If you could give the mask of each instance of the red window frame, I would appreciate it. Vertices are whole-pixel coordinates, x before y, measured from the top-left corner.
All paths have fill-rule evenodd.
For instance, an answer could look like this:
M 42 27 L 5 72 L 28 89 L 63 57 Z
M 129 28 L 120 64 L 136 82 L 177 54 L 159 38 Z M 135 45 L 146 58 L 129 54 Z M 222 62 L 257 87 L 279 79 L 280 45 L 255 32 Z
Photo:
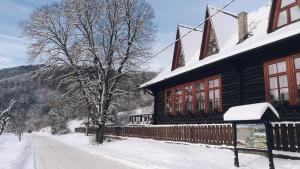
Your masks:
M 221 88 L 222 84 L 221 86 L 221 80 L 218 76 L 214 76 L 214 77 L 209 78 L 207 82 L 208 83 L 207 88 L 208 86 L 208 95 L 207 93 L 208 100 L 208 104 L 209 102 L 207 109 L 208 107 L 209 111 L 211 110 L 210 103 L 211 99 L 213 102 L 213 109 L 216 110 L 222 111 L 222 101 Z M 218 83 L 218 86 L 215 86 L 214 82 L 215 82 L 216 79 Z M 219 93 L 218 98 L 216 96 L 216 91 L 220 92 Z M 211 91 L 213 94 L 213 98 L 210 98 Z M 210 82 L 213 82 L 213 86 L 210 87 Z M 220 104 L 217 106 L 219 107 L 215 107 L 217 104 L 216 103 Z
M 168 114 L 173 114 L 174 110 L 173 112 L 173 104 L 174 100 L 173 97 L 174 99 L 173 95 L 174 95 L 173 89 L 166 89 L 165 92 L 165 113 Z M 170 94 L 170 98 L 168 97 L 168 93 L 169 91 L 171 95 Z M 170 108 L 170 110 L 167 109 Z M 167 106 L 168 105 L 170 106 Z
M 198 112 L 197 107 L 197 97 L 196 99 L 197 93 L 196 84 L 201 83 L 205 84 L 204 85 L 204 89 L 200 92 L 204 92 L 205 96 L 204 97 L 204 108 L 203 112 L 208 113 L 206 112 L 210 112 L 209 105 L 209 91 L 212 90 L 219 90 L 219 101 L 220 104 L 217 110 L 218 112 L 222 112 L 222 88 L 221 77 L 220 75 L 216 75 L 211 77 L 192 82 L 166 89 L 165 92 L 165 112 L 166 114 L 177 115 L 186 115 L 190 113 L 194 114 Z M 186 103 L 186 99 L 187 95 L 192 96 L 192 111 L 190 112 L 187 111 Z M 210 89 L 209 86 L 209 81 L 211 80 L 215 80 L 217 79 L 219 83 L 219 86 Z M 170 102 L 170 98 L 168 96 L 168 92 L 172 92 L 171 97 L 172 103 L 171 107 L 172 112 L 168 112 L 168 102 Z M 192 87 L 192 93 L 190 93 L 190 95 L 186 93 L 185 89 L 188 85 Z M 177 106 L 177 99 L 182 101 L 178 103 L 178 104 L 180 111 L 176 111 L 178 107 Z M 176 92 L 177 88 L 178 89 L 182 90 L 180 94 L 176 94 Z
M 297 4 L 300 8 L 300 0 L 295 0 L 297 1 L 284 7 L 281 7 L 282 0 L 274 0 L 273 5 L 271 11 L 269 31 L 270 32 L 274 31 L 288 25 L 293 23 L 296 22 L 300 21 L 300 19 L 297 19 L 293 21 L 291 19 L 291 8 L 297 6 Z M 278 25 L 280 13 L 284 11 L 288 12 L 287 13 L 287 23 L 283 25 L 279 26 Z
M 287 76 L 289 100 L 288 101 L 290 105 L 294 105 L 299 104 L 298 91 L 299 93 L 297 86 L 297 81 L 296 74 L 299 73 L 300 73 L 300 68 L 296 69 L 295 64 L 295 59 L 300 58 L 300 54 L 294 54 L 296 55 L 292 55 L 269 61 L 265 62 L 264 65 L 264 71 L 265 87 L 265 91 L 266 101 L 271 102 L 272 102 L 271 97 L 270 90 L 270 82 L 269 78 L 277 75 L 274 75 L 270 76 L 268 66 L 274 64 L 279 63 L 285 61 L 286 63 L 286 73 L 285 73 Z M 280 73 L 279 75 L 284 75 L 284 73 Z

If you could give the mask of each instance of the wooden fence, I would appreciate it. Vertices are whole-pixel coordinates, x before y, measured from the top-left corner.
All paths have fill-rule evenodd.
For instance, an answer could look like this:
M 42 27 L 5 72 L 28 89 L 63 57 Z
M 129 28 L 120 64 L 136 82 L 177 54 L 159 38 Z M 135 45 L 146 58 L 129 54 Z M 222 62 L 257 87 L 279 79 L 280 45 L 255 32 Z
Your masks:
M 287 122 L 284 122 L 280 123 L 275 123 L 273 124 L 274 142 L 274 150 L 285 151 L 296 152 L 300 152 L 300 123 Z
M 211 124 L 207 125 L 182 125 L 160 126 L 141 126 L 119 127 L 105 127 L 105 135 L 114 135 L 128 137 L 133 137 L 153 139 L 159 140 L 184 142 L 199 143 L 215 145 L 232 145 L 232 129 L 230 124 Z
M 109 126 L 105 127 L 105 135 L 112 135 L 128 137 L 134 137 L 152 139 L 170 141 L 174 141 L 196 143 L 215 145 L 232 145 L 233 141 L 232 126 L 229 124 L 200 124 L 198 125 L 165 125 L 143 126 L 114 127 Z M 300 123 L 290 122 L 283 122 L 279 123 L 273 123 L 274 145 L 274 150 L 294 152 L 300 152 Z M 75 131 L 85 133 L 85 128 L 76 128 Z M 95 133 L 95 129 L 91 128 L 90 129 L 89 133 Z

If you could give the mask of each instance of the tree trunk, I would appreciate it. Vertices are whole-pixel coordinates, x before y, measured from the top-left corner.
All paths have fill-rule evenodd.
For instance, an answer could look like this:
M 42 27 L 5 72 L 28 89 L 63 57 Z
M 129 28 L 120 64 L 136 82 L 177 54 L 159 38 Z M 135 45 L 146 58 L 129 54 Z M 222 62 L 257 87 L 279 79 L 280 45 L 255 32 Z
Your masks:
M 89 125 L 90 121 L 89 123 L 90 119 L 90 115 L 89 113 L 87 117 L 86 130 L 86 136 L 88 136 L 89 132 Z
M 4 130 L 4 127 L 1 126 L 0 130 L 0 134 L 1 136 Z
M 104 140 L 104 127 L 106 127 L 102 124 L 100 125 L 99 126 L 96 130 L 96 141 L 97 143 L 102 144 Z

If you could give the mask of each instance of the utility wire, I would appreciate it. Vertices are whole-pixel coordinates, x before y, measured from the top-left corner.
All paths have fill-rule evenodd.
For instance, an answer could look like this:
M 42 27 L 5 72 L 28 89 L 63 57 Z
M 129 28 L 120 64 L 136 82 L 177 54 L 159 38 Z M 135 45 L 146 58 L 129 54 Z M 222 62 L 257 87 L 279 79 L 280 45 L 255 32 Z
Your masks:
M 202 25 L 207 21 L 209 20 L 217 14 L 221 12 L 226 8 L 236 1 L 237 0 L 232 0 L 230 1 L 224 6 L 216 11 L 215 13 L 208 17 L 199 24 L 198 25 L 194 27 L 189 31 L 179 38 L 175 40 L 175 41 L 171 43 L 167 46 L 155 54 L 139 64 L 140 65 L 142 65 L 146 63 L 159 55 L 172 46 L 177 42 L 182 39 L 184 38 L 194 31 Z M 124 72 L 120 75 L 118 76 L 120 76 L 129 72 L 133 70 L 133 68 L 130 69 Z
M 218 11 L 216 12 L 212 15 L 208 17 L 198 25 L 193 28 L 185 34 L 171 43 L 160 51 L 152 56 L 142 63 L 143 64 L 154 58 L 162 53 L 173 45 L 180 40 L 184 38 L 188 35 L 194 31 L 207 21 L 213 17 L 217 14 L 222 11 L 229 6 L 234 2 L 237 0 L 232 0 L 229 2 L 224 6 L 220 9 L 216 10 Z

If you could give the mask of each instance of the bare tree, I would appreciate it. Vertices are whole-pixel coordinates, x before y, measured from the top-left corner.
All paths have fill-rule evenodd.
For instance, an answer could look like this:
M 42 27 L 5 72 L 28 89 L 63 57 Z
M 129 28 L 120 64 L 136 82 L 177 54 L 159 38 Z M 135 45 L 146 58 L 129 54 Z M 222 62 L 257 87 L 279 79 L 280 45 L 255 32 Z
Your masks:
M 103 130 L 105 125 L 109 120 L 112 115 L 111 108 L 112 98 L 127 93 L 126 91 L 120 89 L 122 79 L 131 71 L 138 70 L 144 61 L 150 56 L 152 44 L 154 37 L 155 27 L 153 22 L 154 18 L 154 13 L 150 5 L 143 0 L 64 0 L 64 1 L 43 7 L 37 10 L 31 15 L 30 19 L 24 22 L 23 26 L 24 34 L 32 42 L 29 51 L 32 60 L 39 58 L 44 62 L 45 66 L 41 71 L 43 73 L 59 69 L 67 71 L 61 78 L 61 85 L 66 85 L 68 89 L 65 94 L 74 94 L 81 93 L 89 106 L 89 115 L 91 115 L 93 124 L 97 126 L 99 131 L 96 140 L 101 143 L 103 142 Z M 95 111 L 92 110 L 94 106 Z
M 0 113 L 0 135 L 2 134 L 11 116 L 10 113 L 12 108 L 15 103 L 15 100 L 11 100 L 7 109 L 6 109 Z

